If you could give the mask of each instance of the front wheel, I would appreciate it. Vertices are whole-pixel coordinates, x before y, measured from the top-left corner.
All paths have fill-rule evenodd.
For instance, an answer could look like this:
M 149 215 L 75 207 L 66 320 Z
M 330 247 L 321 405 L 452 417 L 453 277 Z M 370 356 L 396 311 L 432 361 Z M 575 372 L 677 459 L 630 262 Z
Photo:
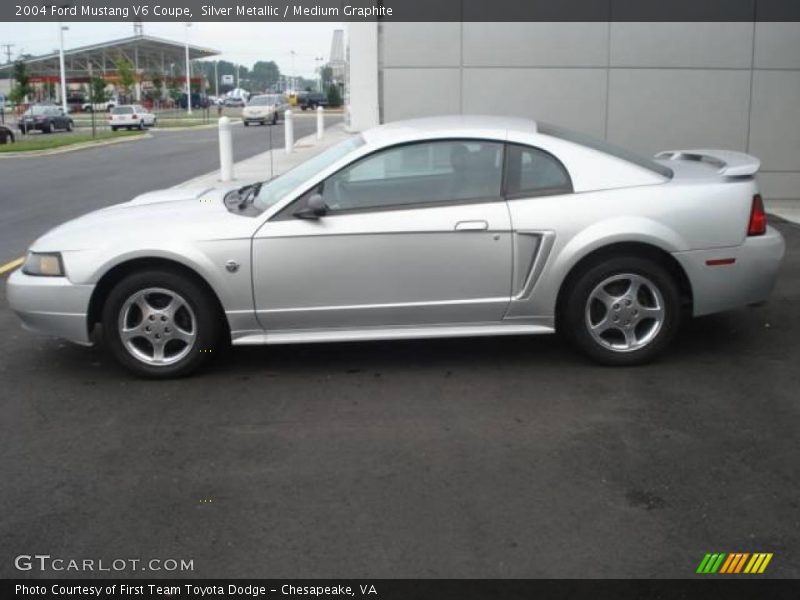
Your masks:
M 126 368 L 139 375 L 152 378 L 167 378 L 187 375 L 197 369 L 219 350 L 223 329 L 220 315 L 214 300 L 204 288 L 192 279 L 180 273 L 163 270 L 151 270 L 132 274 L 122 280 L 113 288 L 104 305 L 102 320 L 105 339 L 115 359 Z
M 577 276 L 564 297 L 562 325 L 568 338 L 589 357 L 602 364 L 624 366 L 643 364 L 650 361 L 665 350 L 677 330 L 680 320 L 680 301 L 678 288 L 671 274 L 659 263 L 646 259 L 631 257 L 618 257 L 595 265 L 586 269 Z

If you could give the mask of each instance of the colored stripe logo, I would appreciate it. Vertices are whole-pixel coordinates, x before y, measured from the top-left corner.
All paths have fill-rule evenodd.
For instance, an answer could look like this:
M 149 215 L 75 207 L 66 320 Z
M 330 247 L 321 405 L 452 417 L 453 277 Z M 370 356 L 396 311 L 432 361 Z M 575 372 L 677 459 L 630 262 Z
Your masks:
M 773 557 L 773 553 L 706 553 L 695 573 L 702 574 L 762 574 Z

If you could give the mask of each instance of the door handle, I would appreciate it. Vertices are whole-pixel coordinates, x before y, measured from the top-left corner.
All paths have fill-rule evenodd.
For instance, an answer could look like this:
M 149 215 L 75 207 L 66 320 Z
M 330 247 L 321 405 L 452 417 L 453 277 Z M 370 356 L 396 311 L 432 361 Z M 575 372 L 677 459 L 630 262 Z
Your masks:
M 472 221 L 461 221 L 455 224 L 455 231 L 483 231 L 488 230 L 488 222 L 484 220 L 474 220 Z

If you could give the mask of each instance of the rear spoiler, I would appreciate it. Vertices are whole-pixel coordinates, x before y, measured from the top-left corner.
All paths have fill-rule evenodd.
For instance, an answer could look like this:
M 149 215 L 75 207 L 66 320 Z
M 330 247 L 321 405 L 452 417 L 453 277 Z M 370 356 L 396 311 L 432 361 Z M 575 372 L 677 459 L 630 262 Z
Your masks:
M 760 160 L 753 156 L 739 152 L 714 149 L 691 149 L 689 150 L 680 150 L 662 151 L 655 155 L 655 159 L 672 160 L 682 160 L 703 162 L 717 168 L 719 175 L 729 177 L 752 176 L 760 169 Z

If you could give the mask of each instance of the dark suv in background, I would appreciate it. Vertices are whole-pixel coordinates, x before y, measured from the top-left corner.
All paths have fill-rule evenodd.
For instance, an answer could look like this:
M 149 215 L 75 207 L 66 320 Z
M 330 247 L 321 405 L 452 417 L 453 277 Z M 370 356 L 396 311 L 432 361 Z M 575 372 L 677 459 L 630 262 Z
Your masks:
M 206 95 L 195 93 L 191 93 L 191 102 L 192 108 L 208 108 L 211 103 Z M 186 93 L 182 93 L 178 100 L 178 104 L 180 108 L 185 109 L 187 108 L 187 97 Z
M 322 93 L 316 93 L 310 92 L 305 94 L 301 94 L 298 100 L 300 108 L 304 111 L 308 109 L 315 109 L 319 106 L 327 107 L 328 103 L 327 96 Z

